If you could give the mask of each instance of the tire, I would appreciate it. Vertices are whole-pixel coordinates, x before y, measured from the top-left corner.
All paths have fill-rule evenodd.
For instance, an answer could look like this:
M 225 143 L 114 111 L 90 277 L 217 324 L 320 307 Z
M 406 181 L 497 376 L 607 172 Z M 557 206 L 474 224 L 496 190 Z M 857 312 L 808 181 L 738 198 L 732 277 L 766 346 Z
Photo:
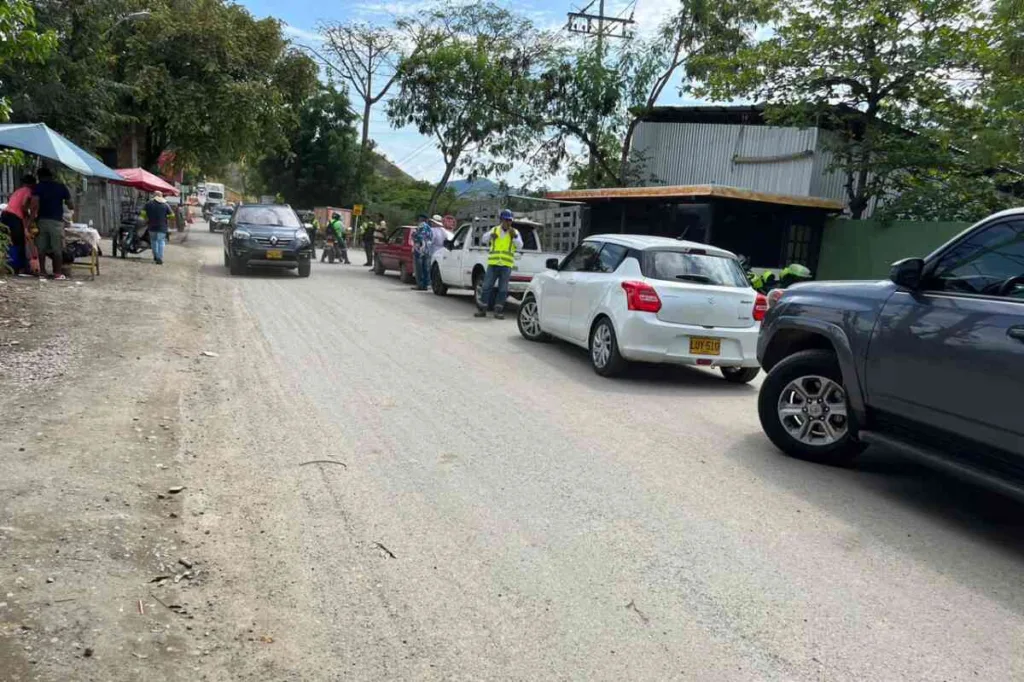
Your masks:
M 866 447 L 856 439 L 856 424 L 845 397 L 842 374 L 835 356 L 831 351 L 818 349 L 799 352 L 784 359 L 769 372 L 760 389 L 758 400 L 758 413 L 763 430 L 774 445 L 787 455 L 812 462 L 835 465 L 845 464 L 857 456 Z M 825 393 L 825 399 L 810 399 L 805 402 L 791 387 L 795 385 L 803 386 L 808 395 L 823 380 L 829 381 L 842 392 L 841 396 L 823 386 L 819 395 Z M 821 435 L 822 443 L 814 443 L 815 435 L 828 433 L 823 420 L 834 435 L 840 424 L 845 424 L 842 434 L 829 442 L 827 436 Z M 799 429 L 810 418 L 812 425 L 803 441 L 790 431 Z M 788 418 L 780 414 L 782 408 L 784 403 L 793 412 Z M 841 397 L 844 415 L 840 414 L 836 400 Z M 824 414 L 814 418 L 812 410 L 824 410 Z M 819 422 L 822 426 L 815 426 L 812 422 Z
M 721 367 L 720 370 L 725 380 L 732 383 L 741 384 L 746 384 L 756 378 L 760 371 L 760 368 L 730 367 Z
M 533 295 L 527 295 L 520 306 L 517 316 L 517 325 L 522 337 L 530 341 L 539 342 L 548 340 L 551 337 L 543 331 L 540 326 L 538 310 L 537 304 Z
M 606 377 L 612 377 L 618 375 L 624 370 L 628 363 L 620 354 L 613 325 L 607 317 L 601 317 L 591 330 L 589 346 L 591 363 L 595 371 L 600 375 Z M 608 348 L 607 353 L 602 352 L 604 348 Z
M 434 264 L 431 270 L 431 282 L 433 293 L 439 296 L 445 296 L 448 291 L 448 286 L 444 284 L 438 264 Z
M 483 282 L 485 274 L 484 271 L 478 269 L 474 273 L 472 280 L 474 295 L 475 300 L 478 306 L 486 309 L 488 305 L 482 301 L 482 296 Z
M 235 258 L 229 258 L 229 271 L 232 276 L 238 276 L 244 274 L 245 270 L 245 266 L 241 263 Z
M 414 282 L 414 278 L 413 274 L 409 272 L 407 265 L 403 262 L 399 262 L 399 275 L 401 283 L 409 284 Z
M 379 276 L 383 276 L 385 273 L 385 269 L 379 255 L 375 255 L 374 262 L 372 270 L 375 275 Z
M 301 261 L 300 259 L 298 266 L 298 276 L 302 278 L 308 278 L 311 273 L 311 261 L 307 260 Z
M 334 264 L 335 260 L 335 253 L 333 248 L 329 248 L 327 253 L 328 259 L 329 264 Z

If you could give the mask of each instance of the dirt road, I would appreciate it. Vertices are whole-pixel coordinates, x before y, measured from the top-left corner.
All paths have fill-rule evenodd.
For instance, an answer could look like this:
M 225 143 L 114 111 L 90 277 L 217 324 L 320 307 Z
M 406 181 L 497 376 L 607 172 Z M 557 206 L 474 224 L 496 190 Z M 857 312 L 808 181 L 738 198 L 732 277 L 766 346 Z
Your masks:
M 316 266 L 310 280 L 272 274 L 229 279 L 220 263 L 219 237 L 200 233 L 168 252 L 167 265 L 119 264 L 95 284 L 67 288 L 89 316 L 76 318 L 65 373 L 3 397 L 4 413 L 18 418 L 0 445 L 0 668 L 10 679 L 369 680 L 385 679 L 1004 680 L 1024 677 L 1021 507 L 883 454 L 870 451 L 852 471 L 816 467 L 777 456 L 760 433 L 754 409 L 755 388 L 729 385 L 711 372 L 642 368 L 615 382 L 594 376 L 583 353 L 560 344 L 532 345 L 519 338 L 514 321 L 475 320 L 467 296 L 434 297 L 357 266 Z

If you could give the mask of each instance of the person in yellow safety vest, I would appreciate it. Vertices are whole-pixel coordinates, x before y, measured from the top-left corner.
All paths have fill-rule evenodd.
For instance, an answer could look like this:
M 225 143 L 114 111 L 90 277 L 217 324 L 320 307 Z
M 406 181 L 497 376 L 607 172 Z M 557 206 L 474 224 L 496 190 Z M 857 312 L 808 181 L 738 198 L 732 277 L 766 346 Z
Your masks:
M 771 289 L 776 288 L 778 281 L 776 274 L 771 270 L 766 270 L 759 274 L 755 275 L 751 281 L 753 288 L 762 293 L 766 293 Z
M 505 302 L 507 297 L 510 278 L 515 262 L 514 258 L 517 250 L 523 248 L 523 239 L 517 230 L 512 226 L 513 214 L 511 210 L 505 209 L 500 212 L 500 224 L 487 231 L 481 238 L 481 244 L 489 247 L 487 267 L 484 277 L 481 296 L 477 301 L 478 310 L 474 317 L 486 317 L 487 310 L 493 306 L 494 319 L 503 319 Z
M 803 281 L 808 281 L 812 279 L 812 274 L 809 268 L 799 263 L 791 263 L 784 268 L 780 273 L 779 280 L 781 288 L 787 288 L 793 284 Z

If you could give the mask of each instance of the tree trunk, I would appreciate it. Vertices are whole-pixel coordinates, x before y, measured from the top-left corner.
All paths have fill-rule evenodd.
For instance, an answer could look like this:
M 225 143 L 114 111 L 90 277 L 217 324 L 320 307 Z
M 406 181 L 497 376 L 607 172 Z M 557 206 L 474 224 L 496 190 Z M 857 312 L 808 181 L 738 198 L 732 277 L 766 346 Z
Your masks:
M 627 179 L 629 168 L 629 156 L 632 138 L 639 122 L 639 118 L 633 118 L 630 122 L 623 140 L 620 159 L 619 184 L 625 187 L 628 183 Z
M 445 190 L 449 179 L 454 170 L 458 157 L 457 155 L 452 158 L 452 161 L 446 164 L 446 168 L 440 181 L 435 187 L 432 193 L 427 213 L 431 215 L 435 213 L 437 204 L 441 196 Z

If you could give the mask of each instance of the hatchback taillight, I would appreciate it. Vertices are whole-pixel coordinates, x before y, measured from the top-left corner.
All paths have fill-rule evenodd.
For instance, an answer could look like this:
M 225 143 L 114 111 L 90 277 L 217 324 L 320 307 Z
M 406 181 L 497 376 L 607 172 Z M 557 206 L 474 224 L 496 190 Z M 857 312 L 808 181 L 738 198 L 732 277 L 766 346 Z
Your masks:
M 632 281 L 624 281 L 621 285 L 626 294 L 627 302 L 627 306 L 629 310 L 656 313 L 660 311 L 662 304 L 656 290 L 650 285 L 644 282 Z
M 763 294 L 757 293 L 752 313 L 754 321 L 762 321 L 764 318 L 769 306 L 768 298 Z

